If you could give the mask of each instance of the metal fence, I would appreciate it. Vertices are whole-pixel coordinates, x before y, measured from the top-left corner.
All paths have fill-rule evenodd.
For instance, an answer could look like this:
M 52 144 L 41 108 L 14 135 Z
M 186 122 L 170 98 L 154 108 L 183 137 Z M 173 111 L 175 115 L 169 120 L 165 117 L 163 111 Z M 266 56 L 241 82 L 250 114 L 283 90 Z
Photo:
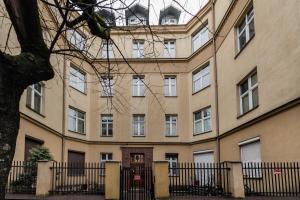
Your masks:
M 154 188 L 152 171 L 152 167 L 139 166 L 136 166 L 132 167 L 121 167 L 120 170 L 120 200 L 150 200 L 154 199 Z
M 68 162 L 62 163 L 54 162 L 51 168 L 53 175 L 52 189 L 51 194 L 72 194 L 76 193 L 85 194 L 104 194 L 105 188 L 104 190 L 105 182 L 105 167 L 104 163 L 70 163 Z
M 300 172 L 299 163 L 293 162 L 263 162 L 259 163 L 242 163 L 243 172 L 243 176 L 245 189 L 245 195 L 250 196 L 300 196 Z
M 13 161 L 9 175 L 7 184 L 6 189 L 6 193 L 28 194 L 35 194 L 36 188 L 37 167 L 36 163 L 34 163 L 23 161 Z
M 174 167 L 169 167 L 169 190 L 171 195 L 187 195 L 210 196 L 220 196 L 218 195 L 226 196 L 230 196 L 229 185 L 229 172 L 230 168 L 227 167 L 227 163 L 179 163 Z

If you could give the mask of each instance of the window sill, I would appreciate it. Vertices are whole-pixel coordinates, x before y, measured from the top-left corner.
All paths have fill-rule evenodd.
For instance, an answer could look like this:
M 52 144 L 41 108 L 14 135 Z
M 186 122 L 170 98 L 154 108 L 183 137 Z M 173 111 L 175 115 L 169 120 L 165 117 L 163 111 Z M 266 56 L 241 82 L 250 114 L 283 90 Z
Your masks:
M 240 114 L 238 114 L 237 119 L 238 119 L 244 116 L 245 115 L 246 115 L 259 107 L 259 105 L 257 105 L 257 106 L 252 108 L 252 109 L 247 111 L 247 112 Z
M 246 42 L 245 46 L 240 49 L 236 54 L 234 58 L 235 59 L 239 56 L 244 49 L 245 49 L 255 36 L 255 34 Z
M 113 98 L 113 96 L 114 95 L 108 96 L 101 95 L 100 98 Z
M 105 135 L 100 135 L 100 137 L 112 138 L 113 136 L 112 134 L 111 136 Z
M 33 109 L 28 105 L 26 105 L 27 108 L 40 116 L 44 118 L 46 118 L 44 117 L 46 116 L 41 113 Z
M 179 96 L 176 95 L 174 96 L 165 96 L 163 97 L 170 98 L 177 98 Z
M 81 133 L 76 131 L 73 131 L 68 129 L 69 132 L 77 134 L 84 136 L 86 136 L 86 134 L 85 133 Z
M 87 95 L 86 91 L 83 92 L 76 88 L 70 85 L 69 84 L 70 88 L 71 88 L 75 90 L 76 91 L 77 91 L 82 94 L 87 96 Z
M 146 96 L 131 96 L 135 98 L 137 97 L 138 98 L 142 98 Z
M 165 135 L 165 137 L 179 137 L 179 135 Z
M 212 130 L 208 130 L 210 131 L 207 131 L 199 133 L 194 133 L 193 136 L 196 136 L 206 134 L 212 132 Z
M 201 92 L 202 91 L 210 87 L 212 85 L 209 85 L 197 91 L 192 93 L 192 95 L 194 95 Z
M 144 135 L 132 135 L 132 137 L 147 137 Z

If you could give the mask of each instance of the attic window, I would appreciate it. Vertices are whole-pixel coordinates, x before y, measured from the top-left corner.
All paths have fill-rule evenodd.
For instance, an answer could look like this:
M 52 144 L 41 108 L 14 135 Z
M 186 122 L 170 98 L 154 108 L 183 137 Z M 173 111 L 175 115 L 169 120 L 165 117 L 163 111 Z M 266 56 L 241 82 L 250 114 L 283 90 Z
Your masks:
M 167 16 L 162 19 L 162 23 L 160 24 L 165 25 L 170 25 L 177 24 L 177 19 L 173 16 Z
M 128 19 L 128 25 L 146 25 L 146 18 L 144 16 L 140 15 L 132 15 L 134 16 L 130 16 Z

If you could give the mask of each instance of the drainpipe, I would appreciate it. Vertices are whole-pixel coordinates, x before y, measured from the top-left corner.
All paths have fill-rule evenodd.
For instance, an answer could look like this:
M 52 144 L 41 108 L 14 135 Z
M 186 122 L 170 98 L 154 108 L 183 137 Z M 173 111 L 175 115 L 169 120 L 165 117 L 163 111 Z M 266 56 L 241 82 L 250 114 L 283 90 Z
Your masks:
M 217 161 L 220 162 L 220 147 L 219 128 L 219 114 L 218 89 L 218 83 L 217 68 L 216 49 L 216 38 L 215 15 L 215 4 L 216 0 L 212 0 L 212 12 L 213 18 L 212 22 L 213 36 L 213 50 L 214 68 L 214 72 L 215 70 L 214 76 L 215 94 L 215 104 L 216 122 L 216 133 L 217 151 Z
M 65 107 L 66 97 L 66 63 L 67 65 L 66 59 L 66 55 L 63 55 L 63 77 L 62 75 L 63 83 L 63 91 L 62 108 L 62 137 L 61 135 L 62 142 L 61 149 L 62 147 L 61 154 L 61 162 L 64 162 L 65 148 L 65 121 L 66 111 Z M 67 38 L 67 36 L 65 33 L 65 38 Z

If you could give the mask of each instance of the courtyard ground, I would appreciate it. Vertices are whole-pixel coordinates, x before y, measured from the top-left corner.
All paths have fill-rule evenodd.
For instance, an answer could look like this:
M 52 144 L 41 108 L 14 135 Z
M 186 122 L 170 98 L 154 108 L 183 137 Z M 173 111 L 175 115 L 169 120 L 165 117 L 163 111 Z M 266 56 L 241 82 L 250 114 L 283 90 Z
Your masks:
M 105 200 L 104 196 L 94 195 L 66 195 L 54 196 L 50 196 L 46 198 L 38 198 L 32 195 L 10 195 L 12 194 L 8 195 L 6 199 L 22 200 L 21 199 L 29 200 L 34 199 L 56 200 Z M 175 197 L 171 197 L 170 200 L 228 200 L 233 199 L 235 198 L 217 197 L 213 197 L 193 196 L 177 196 Z M 298 197 L 246 197 L 245 200 L 283 200 L 281 199 L 288 200 L 300 200 L 300 196 Z

